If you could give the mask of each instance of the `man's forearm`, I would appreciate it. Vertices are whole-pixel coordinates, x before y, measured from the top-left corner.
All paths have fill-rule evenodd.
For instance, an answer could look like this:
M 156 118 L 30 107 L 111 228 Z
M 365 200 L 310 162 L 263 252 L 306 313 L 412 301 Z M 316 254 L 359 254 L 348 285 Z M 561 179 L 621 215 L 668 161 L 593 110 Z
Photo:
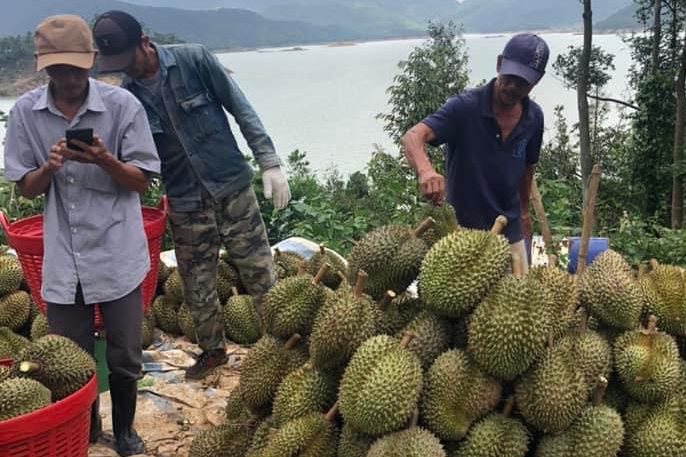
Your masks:
M 528 165 L 521 182 L 520 187 L 519 193 L 520 197 L 520 206 L 522 215 L 528 215 L 529 211 L 530 197 L 531 190 L 534 172 L 534 165 Z
M 47 192 L 50 186 L 54 172 L 50 171 L 46 165 L 44 165 L 39 168 L 28 173 L 18 182 L 18 186 L 21 197 L 22 196 L 29 199 L 33 199 Z
M 149 184 L 149 180 L 147 176 L 142 170 L 135 166 L 124 163 L 111 156 L 98 165 L 109 173 L 116 182 L 127 190 L 141 193 L 145 191 Z
M 431 163 L 426 150 L 425 143 L 418 133 L 411 129 L 402 137 L 402 143 L 405 156 L 407 158 L 408 162 L 417 174 L 421 174 L 424 170 L 434 169 Z

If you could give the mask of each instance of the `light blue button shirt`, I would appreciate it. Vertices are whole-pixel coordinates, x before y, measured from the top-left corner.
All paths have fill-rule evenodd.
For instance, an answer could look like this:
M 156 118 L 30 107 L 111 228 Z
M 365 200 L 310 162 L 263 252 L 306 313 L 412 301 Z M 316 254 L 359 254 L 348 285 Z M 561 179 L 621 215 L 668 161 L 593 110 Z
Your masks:
M 96 165 L 68 161 L 54 177 L 46 194 L 44 214 L 44 247 L 42 297 L 47 303 L 74 304 L 77 284 L 81 282 L 85 303 L 90 304 L 115 300 L 128 294 L 140 284 L 150 268 L 147 240 L 144 232 L 139 193 L 122 188 L 105 170 Z M 144 109 L 129 91 L 90 79 L 88 97 L 71 122 L 55 107 L 47 85 L 22 95 L 11 110 L 6 134 L 5 157 L 5 179 L 16 182 L 47 161 L 50 148 L 72 128 L 93 128 L 94 134 L 100 136 L 108 150 L 121 161 L 151 173 L 160 173 L 160 164 Z

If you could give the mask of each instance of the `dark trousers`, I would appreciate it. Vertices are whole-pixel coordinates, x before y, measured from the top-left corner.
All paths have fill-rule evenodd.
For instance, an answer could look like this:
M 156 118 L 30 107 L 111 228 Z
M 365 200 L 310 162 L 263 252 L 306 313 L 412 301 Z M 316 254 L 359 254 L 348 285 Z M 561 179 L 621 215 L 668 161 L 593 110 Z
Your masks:
M 141 346 L 142 304 L 141 286 L 122 298 L 110 302 L 100 303 L 100 310 L 105 329 L 106 343 L 107 341 L 106 355 L 108 367 L 113 377 L 124 380 L 135 380 L 140 378 L 141 374 L 142 350 Z M 70 338 L 91 355 L 95 356 L 95 331 L 93 306 L 85 303 L 80 285 L 77 290 L 74 304 L 68 305 L 47 303 L 47 314 L 50 332 Z

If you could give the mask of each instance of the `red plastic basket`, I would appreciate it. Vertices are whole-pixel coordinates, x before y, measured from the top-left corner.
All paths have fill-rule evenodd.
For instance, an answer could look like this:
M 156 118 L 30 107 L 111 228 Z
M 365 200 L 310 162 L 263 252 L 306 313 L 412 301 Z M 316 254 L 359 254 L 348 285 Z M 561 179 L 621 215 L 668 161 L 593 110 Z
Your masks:
M 42 313 L 46 314 L 46 306 L 41 295 L 43 252 L 43 215 L 38 215 L 29 217 L 10 223 L 4 213 L 0 212 L 0 225 L 6 234 L 9 246 L 15 250 L 20 261 L 25 279 L 28 284 L 33 299 Z M 148 242 L 151 267 L 142 284 L 142 305 L 145 312 L 153 299 L 156 291 L 162 241 L 165 231 L 168 208 L 167 199 L 163 196 L 157 208 L 143 207 L 142 212 L 144 223 L 144 228 Z M 104 328 L 99 308 L 95 305 L 95 325 L 98 330 Z
M 97 384 L 96 377 L 94 376 L 87 384 L 75 393 L 66 398 L 34 412 L 5 421 L 0 421 L 0 457 L 87 457 L 89 445 L 90 409 L 97 396 Z

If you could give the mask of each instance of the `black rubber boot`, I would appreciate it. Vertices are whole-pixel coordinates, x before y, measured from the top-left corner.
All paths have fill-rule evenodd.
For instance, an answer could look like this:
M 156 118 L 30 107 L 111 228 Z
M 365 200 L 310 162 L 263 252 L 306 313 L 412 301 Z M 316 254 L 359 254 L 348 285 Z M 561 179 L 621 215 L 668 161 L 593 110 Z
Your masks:
M 143 442 L 135 430 L 133 426 L 136 408 L 137 394 L 137 380 L 123 379 L 110 374 L 109 380 L 112 403 L 112 419 L 115 442 L 115 448 L 118 454 L 123 457 L 145 453 L 145 448 Z
M 89 442 L 92 444 L 96 443 L 100 437 L 102 433 L 102 423 L 101 418 L 99 412 L 99 394 L 92 406 L 91 411 L 91 416 L 89 438 Z

